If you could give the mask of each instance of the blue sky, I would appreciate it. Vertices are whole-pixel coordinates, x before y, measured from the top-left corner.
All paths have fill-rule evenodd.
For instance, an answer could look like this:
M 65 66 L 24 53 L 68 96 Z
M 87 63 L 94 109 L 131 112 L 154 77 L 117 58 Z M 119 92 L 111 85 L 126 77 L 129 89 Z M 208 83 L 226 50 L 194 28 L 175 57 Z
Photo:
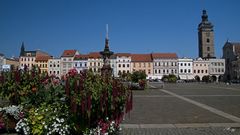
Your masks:
M 201 20 L 202 9 L 206 9 L 210 20 L 214 24 L 216 57 L 222 56 L 222 47 L 227 39 L 236 42 L 240 42 L 240 14 L 239 10 L 240 0 L 70 0 L 0 0 L 0 52 L 8 56 L 19 56 L 21 42 L 24 41 L 26 50 L 34 50 L 39 49 L 47 52 L 56 57 L 59 57 L 65 49 L 76 49 L 83 53 L 103 50 L 105 34 L 105 25 L 109 23 L 110 49 L 115 52 L 147 53 L 156 52 L 176 52 L 179 57 L 189 57 L 196 58 L 198 55 L 198 46 L 197 27 Z

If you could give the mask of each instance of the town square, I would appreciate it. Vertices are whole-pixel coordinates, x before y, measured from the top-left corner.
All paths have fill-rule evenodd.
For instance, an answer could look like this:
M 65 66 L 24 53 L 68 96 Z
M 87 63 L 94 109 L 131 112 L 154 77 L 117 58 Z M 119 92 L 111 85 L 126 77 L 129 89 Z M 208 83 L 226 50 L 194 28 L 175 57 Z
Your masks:
M 193 135 L 209 135 L 207 134 L 216 135 L 237 135 L 240 133 L 239 126 L 239 105 L 240 101 L 239 97 L 240 91 L 240 86 L 236 85 L 228 86 L 224 84 L 205 84 L 193 83 L 165 84 L 164 88 L 161 88 L 161 84 L 157 83 L 150 84 L 155 87 L 144 91 L 134 91 L 133 96 L 133 104 L 134 108 L 130 115 L 126 115 L 125 120 L 122 125 L 124 134 L 154 134 Z
M 240 4 L 239 0 L 224 0 L 216 1 L 198 0 L 194 1 L 190 0 L 161 0 L 157 1 L 153 0 L 124 0 L 114 1 L 108 0 L 98 1 L 88 0 L 76 1 L 57 0 L 49 1 L 45 0 L 39 1 L 24 0 L 20 1 L 12 0 L 0 0 L 0 134 L 21 135 L 166 135 L 240 135 L 240 26 L 240 22 L 238 8 Z

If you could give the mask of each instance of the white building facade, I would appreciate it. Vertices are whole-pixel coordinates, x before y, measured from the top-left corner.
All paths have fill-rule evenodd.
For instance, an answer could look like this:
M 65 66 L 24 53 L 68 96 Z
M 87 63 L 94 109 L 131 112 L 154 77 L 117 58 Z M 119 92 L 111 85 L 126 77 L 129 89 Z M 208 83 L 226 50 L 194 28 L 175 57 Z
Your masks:
M 66 75 L 70 69 L 73 69 L 74 65 L 74 61 L 73 63 L 75 55 L 77 55 L 80 53 L 76 50 L 64 50 L 64 51 L 61 57 L 61 62 L 60 67 L 61 71 L 61 75 Z
M 49 75 L 53 75 L 60 78 L 61 76 L 61 71 L 60 67 L 61 63 L 61 59 L 59 58 L 51 58 L 53 59 L 49 59 L 48 62 L 48 73 Z
M 161 78 L 165 75 L 169 75 L 172 74 L 176 76 L 178 76 L 178 66 L 177 64 L 178 60 L 178 56 L 174 53 L 152 53 L 153 65 L 153 79 L 163 79 Z
M 223 79 L 223 76 L 225 72 L 225 59 L 209 59 L 209 74 L 210 76 L 214 76 L 216 77 L 216 81 L 219 81 Z
M 182 59 L 178 59 L 178 63 L 179 77 L 181 80 L 190 80 L 194 79 L 193 70 L 193 59 L 187 58 L 180 58 Z
M 117 75 L 116 77 L 122 76 L 121 75 L 126 73 L 130 73 L 131 69 L 131 54 L 129 53 L 117 53 L 116 56 L 116 62 L 117 68 L 116 66 L 117 71 Z
M 84 70 L 87 70 L 88 68 L 87 64 L 88 62 L 88 55 L 84 55 L 80 54 L 81 55 L 76 55 L 74 58 L 74 67 L 78 72 L 79 73 Z
M 117 62 L 116 55 L 115 54 L 111 56 L 110 59 L 110 63 L 112 70 L 113 77 L 117 77 L 118 76 L 117 67 Z

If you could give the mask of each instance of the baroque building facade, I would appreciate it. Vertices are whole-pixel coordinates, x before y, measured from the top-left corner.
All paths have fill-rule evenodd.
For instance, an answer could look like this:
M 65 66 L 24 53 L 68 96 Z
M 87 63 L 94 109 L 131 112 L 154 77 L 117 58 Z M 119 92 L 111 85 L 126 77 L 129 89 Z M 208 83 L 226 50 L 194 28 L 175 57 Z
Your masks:
M 193 73 L 194 77 L 197 81 L 198 78 L 200 82 L 201 81 L 204 75 L 205 76 L 209 75 L 209 61 L 206 60 L 201 58 L 196 58 L 198 59 L 193 60 Z
M 88 68 L 87 64 L 88 62 L 88 55 L 82 54 L 78 54 L 80 55 L 75 55 L 74 60 L 74 67 L 78 72 L 79 74 L 80 72 L 81 71 L 89 69 Z
M 178 60 L 178 71 L 179 71 L 178 75 L 181 80 L 190 80 L 194 79 L 193 72 L 193 59 L 189 58 L 181 58 L 179 59 Z
M 32 68 L 35 64 L 35 60 L 37 51 L 26 51 L 24 45 L 24 43 L 22 43 L 20 55 L 19 59 L 20 67 L 22 70 L 25 66 L 29 69 L 33 69 Z
M 152 79 L 153 75 L 153 63 L 151 54 L 131 54 L 131 73 L 135 71 L 141 71 L 145 72 L 146 76 L 147 74 L 147 79 Z
M 209 59 L 209 75 L 215 77 L 215 79 L 216 81 L 223 80 L 223 76 L 225 72 L 225 59 Z
M 103 60 L 101 55 L 100 52 L 90 52 L 88 55 L 88 63 L 87 65 L 89 70 L 93 71 L 94 73 L 99 74 L 101 73 L 101 69 L 103 65 Z
M 74 69 L 73 68 L 74 63 L 73 63 L 75 55 L 77 55 L 80 53 L 76 50 L 64 50 L 63 54 L 61 56 L 61 63 L 60 67 L 61 71 L 61 75 L 66 75 L 70 69 Z
M 48 73 L 49 75 L 53 75 L 59 78 L 61 77 L 61 71 L 60 67 L 61 63 L 60 65 L 61 61 L 61 59 L 59 58 L 52 58 L 48 60 Z
M 153 79 L 160 79 L 165 75 L 173 74 L 177 76 L 178 76 L 178 57 L 176 53 L 152 53 L 151 56 L 152 54 L 153 64 Z
M 119 53 L 115 54 L 116 56 L 116 61 L 117 69 L 116 67 L 117 71 L 117 77 L 119 77 L 124 74 L 129 73 L 130 73 L 131 69 L 131 54 L 129 53 Z

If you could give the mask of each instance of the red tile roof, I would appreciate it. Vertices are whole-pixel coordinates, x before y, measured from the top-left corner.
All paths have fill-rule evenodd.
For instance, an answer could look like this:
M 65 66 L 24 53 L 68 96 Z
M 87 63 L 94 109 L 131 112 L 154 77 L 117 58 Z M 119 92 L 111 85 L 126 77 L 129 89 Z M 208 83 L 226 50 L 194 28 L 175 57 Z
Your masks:
M 91 52 L 88 54 L 89 58 L 97 59 L 102 57 L 100 53 L 101 52 Z
M 62 53 L 61 57 L 72 57 L 76 54 L 77 50 L 64 50 L 63 55 Z
M 178 57 L 176 53 L 152 53 L 152 58 L 155 59 L 159 59 L 157 58 L 162 59 L 177 59 Z
M 37 56 L 36 57 L 35 61 L 47 61 L 53 57 L 50 56 L 39 55 Z
M 116 53 L 116 56 L 123 57 L 121 56 L 125 56 L 128 57 L 132 55 L 129 53 Z
M 134 62 L 152 62 L 152 59 L 151 54 L 131 54 L 131 61 Z
M 78 54 L 80 55 L 75 55 L 74 60 L 87 60 L 89 56 L 90 55 L 84 54 Z
M 45 52 L 38 50 L 36 52 L 36 57 L 35 61 L 49 61 L 47 60 L 52 58 L 52 56 Z

